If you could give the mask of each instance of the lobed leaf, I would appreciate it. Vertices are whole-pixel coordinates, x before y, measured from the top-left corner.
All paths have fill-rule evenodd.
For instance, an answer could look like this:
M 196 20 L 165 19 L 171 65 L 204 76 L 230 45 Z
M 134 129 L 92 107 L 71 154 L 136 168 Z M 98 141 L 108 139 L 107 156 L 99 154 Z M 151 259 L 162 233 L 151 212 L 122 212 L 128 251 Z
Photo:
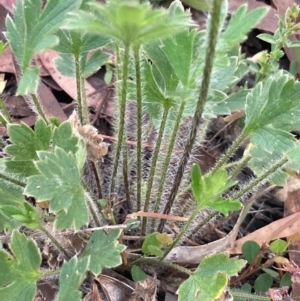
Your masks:
M 59 280 L 59 292 L 57 298 L 56 296 L 56 301 L 82 301 L 82 293 L 77 289 L 86 276 L 86 272 L 88 269 L 89 262 L 89 258 L 79 258 L 79 260 L 76 256 L 71 258 L 68 262 L 64 262 L 61 269 Z
M 12 48 L 17 60 L 21 67 L 22 72 L 25 72 L 29 66 L 33 55 L 53 46 L 58 43 L 58 39 L 52 35 L 64 21 L 69 12 L 79 7 L 81 0 L 66 0 L 62 1 L 58 0 L 49 0 L 43 10 L 41 10 L 42 4 L 42 0 L 18 0 L 15 8 L 14 9 L 14 20 L 8 15 L 6 18 L 6 27 L 7 29 L 6 36 Z
M 237 273 L 246 265 L 246 261 L 233 258 L 229 258 L 228 253 L 220 253 L 209 256 L 203 259 L 198 267 L 195 272 L 193 272 L 191 276 L 179 286 L 177 293 L 179 296 L 179 300 L 198 300 L 213 301 L 221 296 L 228 283 L 228 278 L 238 274 Z
M 231 16 L 230 21 L 227 27 L 224 32 L 220 36 L 217 45 L 217 52 L 220 52 L 224 53 L 243 42 L 247 36 L 246 34 L 260 22 L 262 18 L 266 15 L 268 11 L 268 7 L 258 7 L 254 9 L 247 13 L 247 5 L 243 3 Z
M 38 152 L 39 161 L 35 163 L 39 173 L 28 178 L 28 182 L 24 192 L 27 194 L 36 197 L 39 201 L 50 200 L 49 208 L 57 214 L 57 218 L 55 224 L 57 228 L 69 228 L 73 223 L 76 230 L 80 228 L 80 227 L 88 222 L 88 212 L 83 189 L 81 185 L 80 175 L 76 161 L 73 155 L 58 147 L 56 147 L 54 153 L 43 151 Z
M 192 168 L 192 179 L 191 186 L 193 194 L 197 201 L 198 205 L 202 208 L 208 206 L 220 210 L 225 214 L 227 214 L 229 210 L 235 210 L 240 209 L 241 205 L 237 202 L 229 199 L 224 200 L 218 196 L 224 192 L 229 188 L 237 183 L 229 180 L 227 172 L 225 169 L 220 169 L 213 173 L 209 173 L 202 177 L 200 166 L 195 163 Z
M 113 0 L 106 4 L 92 3 L 90 5 L 94 13 L 83 11 L 78 12 L 68 19 L 68 23 L 64 27 L 67 29 L 102 34 L 111 37 L 120 41 L 127 45 L 140 45 L 146 42 L 164 37 L 177 32 L 191 24 L 190 14 L 185 12 L 180 1 L 176 0 L 170 5 L 170 11 L 174 12 L 173 6 L 179 7 L 181 12 L 174 15 L 170 14 L 166 9 L 152 9 L 149 3 L 141 3 L 132 0 L 128 2 Z
M 125 250 L 126 246 L 119 244 L 118 240 L 117 240 L 121 233 L 121 230 L 109 230 L 107 234 L 101 230 L 96 230 L 92 235 L 87 245 L 83 254 L 82 253 L 83 258 L 89 257 L 90 259 L 88 267 L 93 273 L 97 275 L 101 273 L 104 267 L 108 268 L 115 267 L 121 264 L 122 260 L 120 254 L 122 252 Z
M 10 247 L 13 255 L 0 248 L 0 296 L 1 300 L 7 300 L 12 301 L 16 300 L 27 301 L 33 300 L 37 290 L 36 286 L 36 282 L 41 275 L 38 269 L 41 263 L 41 256 L 35 242 L 31 239 L 27 239 L 25 235 L 18 232 L 19 231 L 14 230 L 12 236 Z

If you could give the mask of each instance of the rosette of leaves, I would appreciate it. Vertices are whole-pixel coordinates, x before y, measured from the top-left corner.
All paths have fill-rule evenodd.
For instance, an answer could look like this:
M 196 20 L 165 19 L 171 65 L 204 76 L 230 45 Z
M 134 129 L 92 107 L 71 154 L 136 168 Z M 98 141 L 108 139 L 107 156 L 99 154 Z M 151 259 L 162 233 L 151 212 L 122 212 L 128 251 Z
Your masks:
M 137 208 L 140 208 L 141 196 L 141 169 L 142 119 L 142 85 L 140 61 L 140 48 L 144 43 L 161 38 L 165 36 L 173 34 L 192 24 L 189 13 L 185 13 L 181 7 L 181 14 L 172 15 L 172 8 L 182 6 L 178 0 L 173 2 L 169 10 L 161 8 L 157 9 L 153 9 L 149 3 L 140 3 L 134 0 L 126 1 L 122 1 L 110 0 L 106 4 L 92 3 L 88 3 L 93 12 L 82 11 L 76 12 L 69 20 L 65 28 L 75 30 L 81 30 L 91 33 L 103 34 L 113 39 L 116 43 L 117 65 L 118 63 L 117 74 L 118 83 L 121 79 L 121 85 L 117 89 L 119 97 L 118 102 L 119 113 L 118 111 L 119 121 L 117 131 L 118 142 L 114 154 L 114 165 L 112 173 L 111 187 L 110 191 L 114 191 L 114 179 L 117 173 L 122 144 L 123 144 L 123 173 L 127 202 L 129 203 L 130 197 L 127 170 L 127 152 L 124 140 L 125 116 L 128 74 L 130 55 L 130 49 L 132 49 L 135 63 L 136 92 L 137 110 L 137 180 Z M 120 67 L 122 62 L 122 71 L 120 71 Z

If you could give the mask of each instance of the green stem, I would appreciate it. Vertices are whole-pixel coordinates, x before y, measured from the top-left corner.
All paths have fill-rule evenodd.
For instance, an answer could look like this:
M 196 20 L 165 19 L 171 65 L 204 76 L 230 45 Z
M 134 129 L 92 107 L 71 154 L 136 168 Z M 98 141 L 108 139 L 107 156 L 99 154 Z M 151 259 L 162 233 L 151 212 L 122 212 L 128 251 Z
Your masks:
M 90 123 L 89 112 L 89 110 L 87 104 L 85 89 L 85 80 L 82 76 L 80 79 L 81 95 L 81 101 L 85 123 L 88 124 Z
M 60 269 L 56 270 L 52 270 L 44 271 L 39 272 L 41 273 L 41 278 L 44 278 L 54 276 L 59 276 L 60 272 Z
M 6 107 L 2 98 L 0 98 L 0 108 L 2 113 L 4 117 L 8 123 L 13 123 L 13 121 Z
M 43 232 L 52 242 L 60 252 L 61 252 L 65 255 L 66 259 L 69 259 L 70 257 L 69 255 L 59 242 L 48 230 L 41 225 L 40 224 L 39 230 Z
M 18 186 L 25 187 L 26 185 L 26 184 L 20 181 L 10 177 L 1 173 L 0 174 L 0 178 L 14 184 Z
M 96 182 L 97 190 L 98 194 L 97 196 L 99 200 L 103 198 L 102 190 L 101 188 L 100 173 L 97 163 L 93 162 L 94 161 L 89 161 L 94 174 L 94 175 Z
M 136 161 L 137 167 L 137 210 L 138 212 L 141 208 L 141 197 L 142 175 L 142 97 L 141 78 L 140 55 L 140 47 L 139 45 L 135 47 L 134 48 L 135 69 L 136 83 L 136 90 L 137 112 L 137 163 Z
M 94 221 L 97 227 L 100 227 L 101 225 L 101 223 L 99 219 L 98 220 L 98 216 L 97 213 L 93 207 L 93 203 L 95 203 L 90 200 L 93 198 L 89 198 L 87 203 L 89 210 L 90 213 L 93 218 Z
M 189 270 L 181 266 L 174 264 L 170 262 L 163 261 L 154 259 L 141 257 L 132 263 L 133 264 L 139 263 L 139 262 L 143 263 L 152 264 L 160 266 L 169 267 L 169 268 L 177 270 L 185 274 L 190 275 L 193 273 Z
M 130 193 L 130 189 L 128 175 L 128 161 L 127 146 L 125 136 L 124 134 L 122 141 L 123 140 L 122 146 L 123 160 L 123 170 L 124 188 L 125 190 L 126 200 L 129 212 L 131 210 Z
M 246 156 L 246 157 L 242 159 L 230 174 L 230 178 L 229 180 L 234 178 L 242 169 L 249 161 L 251 158 L 251 156 Z
M 216 211 L 214 211 L 212 212 L 192 230 L 192 235 L 193 235 L 199 231 L 204 225 L 208 224 L 210 220 L 218 214 L 218 212 Z
M 6 129 L 7 125 L 7 122 L 5 118 L 0 114 L 0 122 Z
M 211 171 L 211 173 L 213 173 L 218 170 L 222 167 L 224 163 L 226 163 L 229 158 L 234 154 L 240 145 L 244 140 L 247 136 L 244 132 L 234 141 L 234 142 L 228 149 L 225 154 L 219 161 Z
M 155 205 L 154 212 L 158 212 L 159 207 L 160 205 L 162 194 L 163 193 L 169 165 L 171 158 L 172 152 L 175 144 L 176 138 L 180 124 L 185 105 L 185 102 L 182 102 L 177 115 L 173 131 L 170 140 L 169 147 L 168 145 L 167 155 L 164 161 L 164 164 L 160 182 L 158 190 L 157 199 Z
M 237 298 L 238 299 L 252 300 L 257 301 L 270 301 L 270 297 L 258 295 L 257 294 L 253 294 L 241 291 L 234 291 L 230 290 L 230 292 L 232 296 Z
M 271 168 L 264 173 L 253 181 L 248 184 L 250 185 L 248 185 L 233 196 L 231 197 L 235 200 L 239 199 L 239 198 L 252 189 L 257 185 L 261 183 L 268 178 L 271 174 L 275 172 L 280 168 L 284 166 L 288 161 L 288 160 L 289 159 L 285 158 L 281 160 Z
M 120 156 L 122 146 L 124 138 L 125 118 L 126 101 L 127 89 L 128 63 L 129 65 L 129 49 L 130 51 L 129 45 L 125 45 L 123 61 L 122 82 L 121 94 L 121 98 L 119 106 L 119 119 L 118 136 L 116 150 L 114 160 L 112 176 L 111 181 L 111 187 L 110 192 L 113 193 L 114 191 L 115 182 L 115 178 L 117 173 Z M 119 61 L 118 64 L 120 63 Z
M 155 175 L 156 168 L 158 156 L 160 150 L 162 139 L 164 132 L 170 107 L 166 106 L 164 109 L 161 123 L 153 155 L 151 162 L 151 166 L 149 175 L 148 179 L 147 188 L 144 207 L 144 212 L 147 212 L 149 208 L 150 198 L 154 179 Z M 146 217 L 143 217 L 142 222 L 142 234 L 140 235 L 144 236 L 145 235 L 147 219 Z
M 198 130 L 201 120 L 205 104 L 208 94 L 210 83 L 210 79 L 213 66 L 219 28 L 222 0 L 215 0 L 213 6 L 211 23 L 209 35 L 208 40 L 208 45 L 205 60 L 205 64 L 203 74 L 203 78 L 200 92 L 196 108 L 191 127 L 190 134 L 185 147 L 184 152 L 179 165 L 168 200 L 163 212 L 165 214 L 169 214 L 173 205 L 176 196 L 184 173 L 185 168 L 188 162 L 189 157 L 194 143 L 196 139 Z M 163 231 L 166 221 L 167 220 L 161 220 L 158 229 L 161 233 Z
M 200 205 L 199 207 L 198 205 L 193 211 L 187 222 L 186 222 L 177 236 L 170 245 L 165 252 L 163 257 L 160 259 L 162 260 L 166 257 L 168 253 L 172 250 L 179 241 L 181 238 L 186 232 L 188 228 L 195 218 L 197 214 L 198 214 L 201 209 Z
M 40 117 L 44 120 L 47 125 L 48 123 L 48 121 L 45 115 L 39 100 L 38 99 L 37 95 L 35 94 L 31 94 L 31 97 L 34 104 L 37 110 Z
M 74 55 L 75 63 L 75 74 L 76 80 L 77 98 L 77 104 L 78 116 L 81 124 L 84 125 L 85 123 L 85 119 L 83 113 L 83 107 L 82 92 L 81 73 L 80 62 L 79 55 Z

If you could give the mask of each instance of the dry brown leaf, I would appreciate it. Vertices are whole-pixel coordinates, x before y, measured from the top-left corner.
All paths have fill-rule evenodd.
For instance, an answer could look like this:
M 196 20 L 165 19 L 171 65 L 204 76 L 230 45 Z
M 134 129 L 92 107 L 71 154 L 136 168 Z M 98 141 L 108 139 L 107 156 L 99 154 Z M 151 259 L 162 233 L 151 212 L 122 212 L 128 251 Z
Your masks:
M 10 12 L 11 13 L 12 13 L 13 7 L 16 3 L 16 0 L 0 0 L 0 5 L 1 5 L 6 8 L 6 10 Z
M 81 139 L 82 139 L 86 146 L 87 155 L 88 159 L 94 162 L 100 161 L 104 159 L 103 158 L 107 153 L 109 144 L 104 142 L 103 143 L 103 139 L 99 134 L 98 136 L 98 132 L 96 128 L 89 124 L 82 126 L 78 118 L 78 116 L 75 109 L 69 119 L 70 122 L 72 127 L 73 131 L 74 134 Z
M 249 240 L 254 240 L 260 245 L 269 241 L 284 237 L 287 237 L 299 231 L 300 223 L 300 211 L 290 216 L 283 218 L 255 231 L 248 235 L 238 240 L 234 243 L 233 247 L 226 249 L 231 254 L 241 254 L 242 252 L 241 250 L 243 243 Z
M 134 290 L 133 289 L 133 288 L 121 281 L 115 278 L 102 274 L 101 274 L 94 278 L 101 286 L 104 292 L 107 299 L 107 300 L 112 301 L 124 301 L 128 299 L 131 295 Z
M 54 60 L 59 57 L 58 53 L 52 50 L 48 50 L 43 52 L 39 57 L 43 65 L 48 71 L 49 73 L 55 81 L 71 98 L 75 100 L 77 99 L 76 84 L 76 79 L 71 77 L 64 76 L 56 68 Z M 85 90 L 87 97 L 87 103 L 88 107 L 92 107 L 96 110 L 103 96 L 103 91 L 101 90 L 97 91 L 85 80 Z M 114 117 L 114 106 L 112 101 L 102 106 L 101 113 L 109 117 Z
M 151 278 L 149 277 L 143 281 L 139 281 L 136 283 L 136 287 L 133 293 L 130 298 L 127 299 L 127 301 L 156 301 L 157 282 L 155 277 Z

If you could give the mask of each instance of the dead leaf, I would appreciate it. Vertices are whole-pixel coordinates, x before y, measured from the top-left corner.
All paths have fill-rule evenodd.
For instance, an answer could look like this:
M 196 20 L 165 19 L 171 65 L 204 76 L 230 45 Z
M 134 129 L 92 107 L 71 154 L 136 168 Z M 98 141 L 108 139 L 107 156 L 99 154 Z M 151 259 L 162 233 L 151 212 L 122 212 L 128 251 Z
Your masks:
M 121 281 L 115 278 L 102 274 L 101 274 L 94 278 L 101 286 L 104 292 L 107 299 L 107 300 L 112 301 L 124 301 L 128 299 L 134 291 L 133 288 Z
M 65 76 L 60 73 L 56 68 L 54 60 L 59 57 L 58 53 L 52 50 L 47 50 L 39 56 L 43 65 L 48 71 L 49 73 L 55 81 L 71 98 L 75 100 L 77 99 L 76 80 L 75 78 Z M 96 111 L 100 101 L 101 101 L 103 92 L 102 90 L 97 91 L 85 80 L 85 90 L 87 97 L 87 103 L 88 107 L 93 107 L 95 111 Z M 112 101 L 102 106 L 101 113 L 109 117 L 114 117 L 114 106 Z
M 10 12 L 11 14 L 13 10 L 13 6 L 16 4 L 16 0 L 0 0 L 0 5 L 1 5 L 6 8 L 6 10 Z
M 253 240 L 261 245 L 272 240 L 279 239 L 277 238 L 287 237 L 299 231 L 300 223 L 300 211 L 290 216 L 283 218 L 272 223 L 255 231 L 248 235 L 238 240 L 234 243 L 233 247 L 226 249 L 231 254 L 241 254 L 242 252 L 241 250 L 243 243 L 249 240 Z
M 299 201 L 300 193 L 300 177 L 296 178 L 290 178 L 287 182 L 283 189 L 284 199 L 283 198 L 284 204 L 284 216 L 289 216 L 295 213 L 300 213 L 300 205 Z M 300 266 L 300 257 L 299 253 L 300 249 L 300 240 L 290 241 L 289 249 L 289 257 L 290 261 L 294 263 L 298 266 Z M 292 289 L 293 295 L 300 295 L 300 285 L 297 281 L 292 284 Z M 294 235 L 294 239 L 297 234 L 299 239 L 299 228 L 298 230 Z
M 139 281 L 136 283 L 136 287 L 131 297 L 126 300 L 129 301 L 157 301 L 156 297 L 157 285 L 156 276 L 152 278 L 149 277 L 143 281 Z

